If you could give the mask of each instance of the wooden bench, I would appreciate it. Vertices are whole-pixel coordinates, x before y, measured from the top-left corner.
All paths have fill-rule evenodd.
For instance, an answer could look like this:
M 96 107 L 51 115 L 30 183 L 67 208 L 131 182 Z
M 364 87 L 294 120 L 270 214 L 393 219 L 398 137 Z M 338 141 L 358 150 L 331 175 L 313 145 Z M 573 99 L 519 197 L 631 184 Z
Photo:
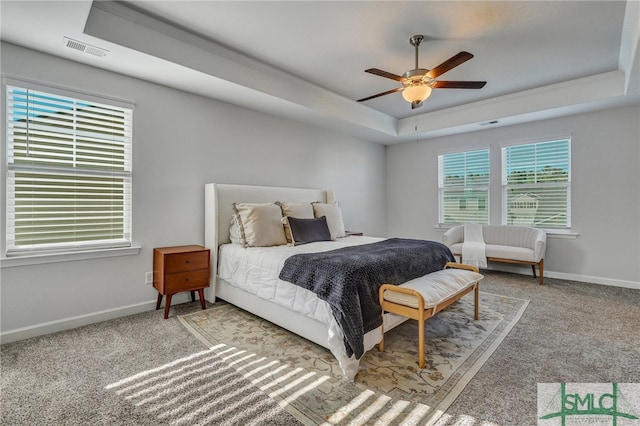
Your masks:
M 445 269 L 409 281 L 401 285 L 383 284 L 379 290 L 379 299 L 383 314 L 389 312 L 413 319 L 418 321 L 419 355 L 418 364 L 420 368 L 425 368 L 425 352 L 424 325 L 425 321 L 472 291 L 474 291 L 474 320 L 479 318 L 479 281 L 483 278 L 476 267 L 464 264 L 450 262 L 445 265 Z M 382 334 L 382 339 L 379 344 L 379 350 L 384 352 L 384 324 Z

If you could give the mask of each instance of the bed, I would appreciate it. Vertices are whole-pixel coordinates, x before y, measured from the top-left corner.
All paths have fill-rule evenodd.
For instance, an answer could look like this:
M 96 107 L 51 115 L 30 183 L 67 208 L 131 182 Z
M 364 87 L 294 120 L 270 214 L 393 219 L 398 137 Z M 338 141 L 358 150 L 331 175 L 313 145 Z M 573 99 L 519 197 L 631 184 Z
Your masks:
M 205 290 L 206 299 L 213 304 L 217 297 L 269 321 L 330 350 L 338 362 L 346 379 L 352 380 L 357 375 L 359 360 L 345 349 L 344 335 L 327 302 L 308 290 L 279 279 L 277 270 L 274 277 L 272 270 L 280 268 L 285 259 L 294 254 L 328 251 L 343 247 L 348 250 L 353 245 L 367 245 L 384 239 L 362 236 L 350 236 L 298 246 L 268 247 L 253 247 L 248 249 L 239 244 L 231 244 L 230 225 L 234 212 L 233 203 L 272 203 L 276 201 L 286 201 L 290 203 L 335 203 L 334 192 L 326 190 L 223 184 L 210 183 L 205 186 L 205 246 L 210 249 L 212 274 L 210 287 Z M 374 347 L 382 338 L 381 326 L 364 334 L 362 344 L 365 351 Z M 383 330 L 387 331 L 408 319 L 391 313 L 385 313 Z M 259 259 L 256 264 L 250 264 L 248 272 L 241 269 L 248 264 L 249 252 L 253 259 Z

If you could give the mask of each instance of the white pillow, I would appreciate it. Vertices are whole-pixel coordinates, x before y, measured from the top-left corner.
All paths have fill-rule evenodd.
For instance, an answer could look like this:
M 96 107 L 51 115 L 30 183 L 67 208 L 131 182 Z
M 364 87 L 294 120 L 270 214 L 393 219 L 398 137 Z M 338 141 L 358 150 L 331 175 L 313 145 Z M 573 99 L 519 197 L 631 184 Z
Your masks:
M 237 215 L 235 213 L 232 217 L 229 231 L 230 235 L 230 241 L 235 244 L 240 244 L 244 245 L 246 243 L 242 237 L 238 221 Z
M 282 217 L 282 213 L 280 207 L 274 203 L 233 203 L 233 210 L 237 216 L 241 237 L 244 241 L 244 247 L 262 247 L 282 245 L 287 244 L 284 228 L 281 221 Z
M 312 203 L 315 218 L 318 218 L 322 216 L 326 216 L 327 221 L 330 232 L 333 239 L 345 237 L 345 228 L 343 220 L 342 213 L 339 203 L 336 202 L 331 204 L 321 203 Z
M 314 219 L 314 211 L 311 203 L 297 203 L 279 202 L 274 203 L 279 205 L 282 211 L 282 217 L 290 217 L 306 219 Z M 288 243 L 292 243 L 293 240 L 288 222 L 284 219 L 283 222 L 285 231 L 285 235 Z

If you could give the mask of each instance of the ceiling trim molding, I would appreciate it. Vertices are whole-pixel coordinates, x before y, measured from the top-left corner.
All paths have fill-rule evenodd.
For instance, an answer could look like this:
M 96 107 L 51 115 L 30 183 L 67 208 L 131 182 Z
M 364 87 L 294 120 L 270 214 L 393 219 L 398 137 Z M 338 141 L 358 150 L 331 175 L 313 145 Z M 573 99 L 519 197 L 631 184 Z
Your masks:
M 146 75 L 142 70 L 121 68 L 119 72 L 225 102 L 287 118 L 302 121 L 348 134 L 373 142 L 388 144 L 404 142 L 420 137 L 426 138 L 487 129 L 480 124 L 498 120 L 494 127 L 570 114 L 594 106 L 598 102 L 617 99 L 628 94 L 630 86 L 637 85 L 638 49 L 640 42 L 640 1 L 627 1 L 620 47 L 618 70 L 532 89 L 401 119 L 397 119 L 238 52 L 169 22 L 142 12 L 121 2 L 102 1 L 93 3 L 83 32 L 87 35 L 120 46 L 127 52 L 136 52 L 146 55 L 149 63 L 160 66 L 164 75 Z M 171 75 L 181 77 L 172 80 Z
M 219 86 L 222 94 L 230 88 L 251 89 L 247 96 L 237 96 L 224 99 L 229 102 L 255 109 L 258 104 L 268 104 L 272 101 L 282 105 L 282 101 L 319 113 L 326 117 L 346 124 L 350 127 L 366 128 L 386 138 L 397 136 L 397 119 L 327 90 L 280 70 L 234 52 L 210 41 L 137 11 L 121 3 L 109 2 L 94 2 L 85 25 L 85 34 L 122 46 L 215 78 L 211 82 L 212 87 Z
M 416 129 L 421 138 L 471 131 L 482 130 L 481 123 L 497 120 L 497 125 L 513 124 L 515 118 L 519 116 L 529 116 L 534 112 L 555 110 L 569 106 L 597 101 L 624 95 L 624 74 L 620 71 L 613 71 L 592 76 L 519 92 L 487 100 L 472 103 L 400 120 L 398 128 L 398 135 L 402 142 L 416 136 Z

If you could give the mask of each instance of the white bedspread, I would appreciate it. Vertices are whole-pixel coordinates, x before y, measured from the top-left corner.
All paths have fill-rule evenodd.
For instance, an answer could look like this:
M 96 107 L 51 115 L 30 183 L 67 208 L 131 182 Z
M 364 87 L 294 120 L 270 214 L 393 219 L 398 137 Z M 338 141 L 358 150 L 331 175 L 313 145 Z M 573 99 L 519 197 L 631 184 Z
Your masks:
M 319 321 L 327 325 L 329 330 L 329 348 L 338 361 L 345 377 L 351 380 L 356 376 L 359 361 L 352 357 L 347 357 L 345 352 L 342 332 L 334 318 L 328 303 L 318 298 L 313 292 L 278 278 L 286 258 L 295 254 L 327 251 L 349 246 L 372 243 L 384 240 L 380 238 L 358 236 L 341 238 L 336 241 L 324 241 L 295 246 L 257 247 L 246 248 L 239 244 L 225 244 L 220 246 L 218 273 L 219 277 L 229 283 L 266 300 L 276 303 L 298 313 Z M 365 352 L 373 347 L 381 340 L 381 332 L 379 328 L 366 334 L 364 344 Z M 406 318 L 393 315 L 385 319 L 385 329 L 387 330 L 403 322 Z

